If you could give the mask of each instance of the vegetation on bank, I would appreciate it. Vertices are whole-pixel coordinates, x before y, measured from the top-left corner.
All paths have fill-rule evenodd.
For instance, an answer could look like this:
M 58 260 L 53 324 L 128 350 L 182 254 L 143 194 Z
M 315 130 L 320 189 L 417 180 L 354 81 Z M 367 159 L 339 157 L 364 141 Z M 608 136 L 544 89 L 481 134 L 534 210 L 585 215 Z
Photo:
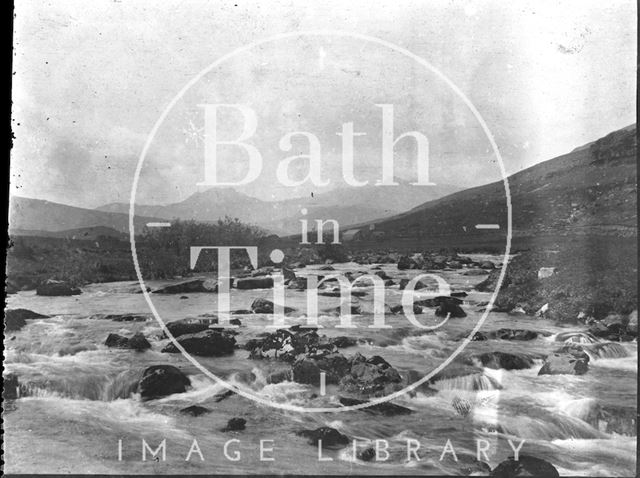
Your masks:
M 127 239 L 103 236 L 90 240 L 29 236 L 12 236 L 7 255 L 7 291 L 12 292 L 23 289 L 31 289 L 50 279 L 64 281 L 76 287 L 87 283 L 132 280 L 136 279 L 132 258 L 130 243 Z M 217 256 L 210 251 L 204 252 L 197 264 L 195 271 L 189 269 L 190 246 L 225 245 L 257 245 L 267 238 L 267 232 L 257 227 L 243 223 L 236 219 L 226 217 L 214 223 L 202 223 L 194 221 L 174 221 L 169 228 L 145 228 L 136 241 L 136 249 L 143 276 L 148 279 L 160 279 L 186 275 L 192 272 L 205 272 L 217 270 Z M 232 267 L 243 267 L 250 264 L 246 253 L 233 253 L 232 258 Z
M 570 236 L 556 249 L 534 249 L 522 252 L 509 262 L 504 280 L 495 303 L 495 309 L 508 312 L 520 307 L 528 314 L 534 314 L 548 303 L 547 317 L 563 321 L 574 321 L 581 315 L 601 319 L 612 313 L 627 315 L 637 308 L 637 239 L 596 236 Z M 482 283 L 477 286 L 479 290 L 494 291 L 499 274 L 497 269 Z M 555 273 L 545 278 L 539 278 L 538 273 L 541 268 L 555 268 Z

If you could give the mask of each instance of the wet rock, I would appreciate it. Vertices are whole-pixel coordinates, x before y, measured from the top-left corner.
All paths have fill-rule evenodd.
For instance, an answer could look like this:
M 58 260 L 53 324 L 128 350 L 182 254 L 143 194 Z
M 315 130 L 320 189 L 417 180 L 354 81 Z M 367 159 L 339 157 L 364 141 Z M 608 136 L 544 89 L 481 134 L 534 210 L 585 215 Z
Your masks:
M 254 313 L 267 314 L 274 314 L 274 303 L 267 299 L 262 298 L 258 298 L 253 301 L 251 305 L 251 309 Z M 290 307 L 284 306 L 284 313 L 286 314 L 291 313 L 296 311 L 296 309 Z
M 5 321 L 24 320 L 32 320 L 45 318 L 49 318 L 50 316 L 42 314 L 26 309 L 20 308 L 16 309 L 9 309 L 5 310 Z
M 221 431 L 225 432 L 232 431 L 240 431 L 245 429 L 246 423 L 246 419 L 242 418 L 234 417 L 229 420 L 226 426 Z
M 386 281 L 386 280 L 390 280 L 393 278 L 389 276 L 388 276 L 385 271 L 381 270 L 380 270 L 376 272 L 375 271 L 375 275 Z
M 561 374 L 582 375 L 588 372 L 589 357 L 585 352 L 578 350 L 574 350 L 576 351 L 555 353 L 548 356 L 538 374 L 539 375 L 556 375 Z
M 299 354 L 315 354 L 320 350 L 327 350 L 331 351 L 336 348 L 326 341 L 320 339 L 315 329 L 291 329 L 293 330 L 280 329 L 268 334 L 257 342 L 250 344 L 255 346 L 251 349 L 250 358 L 255 359 L 260 359 L 269 357 L 289 362 L 293 362 Z
M 417 264 L 408 256 L 401 256 L 398 260 L 397 266 L 399 270 L 404 270 L 413 269 L 417 268 Z
M 293 374 L 292 370 L 280 370 L 282 371 L 273 372 L 268 375 L 266 380 L 268 384 L 276 384 L 281 383 L 287 381 L 293 381 Z
M 318 270 L 323 271 L 335 271 L 335 268 L 330 265 L 326 265 L 319 268 L 318 269 Z
M 20 385 L 18 375 L 13 373 L 10 373 L 3 376 L 3 387 L 2 396 L 4 400 L 14 400 L 20 398 Z
M 393 314 L 404 313 L 404 309 L 402 305 L 398 303 L 398 305 L 391 306 L 390 309 Z M 414 303 L 412 307 L 414 315 L 415 314 L 421 314 L 423 313 L 423 309 L 421 306 Z
M 125 337 L 111 332 L 106 339 L 105 344 L 108 347 L 114 348 L 129 349 L 141 351 L 151 348 L 151 345 L 142 333 L 137 333 L 130 338 Z
M 204 407 L 197 405 L 194 405 L 187 407 L 180 410 L 180 413 L 197 417 L 211 412 L 211 410 L 205 407 Z
M 323 427 L 313 430 L 302 430 L 296 433 L 298 435 L 307 438 L 310 445 L 317 446 L 321 442 L 323 448 L 341 448 L 350 443 L 349 438 L 335 429 L 328 427 Z
M 5 313 L 4 323 L 5 325 L 5 332 L 10 332 L 17 331 L 21 329 L 26 325 L 26 319 L 18 314 L 11 314 Z
M 398 390 L 402 387 L 402 379 L 398 371 L 389 364 L 381 356 L 374 356 L 368 359 L 358 353 L 352 357 L 350 357 L 348 371 L 339 383 L 342 390 L 356 394 L 366 396 L 382 396 Z
M 302 290 L 306 290 L 308 285 L 308 281 L 306 277 L 296 277 L 290 281 L 287 285 L 288 290 L 289 289 Z
M 291 281 L 296 279 L 296 275 L 294 271 L 286 267 L 282 267 L 282 274 L 286 282 L 287 281 Z
M 558 333 L 555 338 L 555 342 L 578 343 L 595 343 L 599 340 L 592 334 L 588 332 L 576 331 L 566 332 Z
M 374 448 L 370 447 L 358 452 L 357 454 L 357 458 L 362 461 L 368 462 L 374 460 L 376 457 L 376 452 Z
M 319 296 L 332 297 L 341 297 L 343 293 L 339 290 L 333 290 L 331 291 L 322 291 L 318 293 Z M 367 295 L 366 291 L 355 290 L 351 290 L 351 296 L 356 297 L 363 297 Z
M 79 288 L 73 287 L 65 282 L 52 280 L 49 280 L 44 283 L 40 285 L 36 289 L 36 294 L 42 296 L 67 296 L 80 295 L 81 291 Z
M 208 329 L 209 325 L 205 323 L 200 322 L 196 322 L 191 319 L 182 319 L 170 322 L 165 325 L 168 330 L 175 338 L 188 334 L 192 334 L 200 332 Z
M 203 279 L 193 279 L 176 284 L 168 285 L 152 292 L 156 294 L 173 294 L 196 293 L 209 293 L 217 291 L 217 284 Z
M 177 393 L 184 393 L 191 383 L 188 377 L 176 367 L 169 365 L 156 365 L 148 368 L 144 371 L 143 376 L 139 383 L 139 391 L 143 400 L 148 400 L 158 398 Z
M 357 339 L 345 336 L 334 337 L 329 339 L 329 343 L 333 345 L 338 348 L 345 348 L 357 345 L 358 342 Z
M 242 324 L 240 320 L 241 319 L 235 318 L 234 319 L 230 319 L 229 324 L 235 326 L 241 326 Z
M 385 402 L 377 404 L 362 409 L 362 410 L 370 413 L 379 414 L 386 416 L 390 416 L 411 414 L 413 412 L 411 409 L 389 402 Z M 366 401 L 348 397 L 339 397 L 340 403 L 345 406 L 351 406 L 360 405 L 367 402 Z
M 467 292 L 463 291 L 456 291 L 458 292 L 453 292 L 449 295 L 451 295 L 451 297 L 462 298 L 467 297 Z
M 450 302 L 441 302 L 436 309 L 435 315 L 439 317 L 445 317 L 450 314 L 450 318 L 463 318 L 467 316 L 463 309 L 457 304 Z
M 228 355 L 233 353 L 236 341 L 232 334 L 223 330 L 213 330 L 209 329 L 201 332 L 190 334 L 181 335 L 176 339 L 188 353 L 200 356 L 207 356 L 211 357 Z M 162 350 L 163 353 L 178 353 L 180 352 L 173 343 L 168 343 Z
M 247 309 L 239 309 L 234 311 L 233 312 L 232 310 L 231 315 L 247 315 L 255 313 L 251 310 Z
M 486 270 L 491 270 L 495 269 L 495 266 L 493 262 L 489 261 L 484 261 L 479 264 L 479 266 L 480 268 Z
M 327 384 L 337 384 L 349 369 L 350 365 L 348 360 L 342 354 L 336 353 L 329 353 L 313 356 L 301 356 L 294 362 L 292 370 L 293 380 L 299 383 L 308 384 L 320 386 L 320 373 L 325 372 L 325 379 Z
M 235 394 L 236 393 L 232 390 L 226 390 L 226 391 L 218 393 L 212 397 L 215 402 L 218 403 Z
M 264 289 L 273 288 L 273 277 L 253 277 L 249 278 L 238 279 L 236 284 L 236 288 L 241 290 L 258 289 Z
M 559 474 L 556 468 L 550 463 L 542 459 L 526 455 L 519 454 L 519 461 L 515 461 L 513 456 L 502 462 L 492 470 L 490 476 L 497 478 L 535 477 L 542 478 L 559 478 Z
M 494 339 L 518 341 L 527 341 L 536 339 L 538 337 L 538 333 L 532 330 L 518 329 L 511 329 L 504 328 L 494 331 L 477 332 L 473 340 L 481 340 Z
M 468 359 L 468 363 L 473 364 L 476 360 L 484 367 L 495 369 L 514 370 L 518 370 L 531 368 L 533 366 L 534 362 L 532 358 L 528 356 L 520 354 L 514 354 L 495 351 L 479 354 L 471 355 Z
M 448 296 L 439 296 L 429 299 L 425 299 L 414 301 L 414 303 L 424 307 L 437 307 L 443 304 L 462 305 L 463 301 L 459 298 Z

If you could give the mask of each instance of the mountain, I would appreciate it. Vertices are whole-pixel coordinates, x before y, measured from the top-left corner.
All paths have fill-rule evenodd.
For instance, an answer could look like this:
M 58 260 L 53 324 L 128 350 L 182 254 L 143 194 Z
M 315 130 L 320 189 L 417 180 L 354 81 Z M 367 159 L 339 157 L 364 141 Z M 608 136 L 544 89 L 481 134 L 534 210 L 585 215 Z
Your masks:
M 53 202 L 16 196 L 11 196 L 9 206 L 9 229 L 11 234 L 32 235 L 42 235 L 38 233 L 49 233 L 64 232 L 63 237 L 70 237 L 75 234 L 84 234 L 89 228 L 97 228 L 93 233 L 101 231 L 111 236 L 114 232 L 128 235 L 129 227 L 129 220 L 128 213 L 123 213 L 100 211 L 65 205 Z M 153 217 L 135 216 L 134 221 L 136 229 L 140 231 L 147 222 L 159 221 Z
M 177 219 L 192 219 L 202 221 L 214 221 L 226 215 L 236 217 L 245 222 L 256 224 L 278 235 L 296 233 L 300 227 L 299 220 L 305 218 L 313 225 L 316 219 L 333 219 L 342 224 L 349 224 L 377 219 L 402 212 L 426 201 L 438 198 L 459 190 L 455 186 L 445 185 L 422 187 L 411 186 L 407 181 L 397 180 L 400 185 L 392 187 L 365 186 L 361 187 L 343 187 L 311 197 L 269 202 L 250 197 L 231 188 L 212 188 L 205 191 L 195 193 L 184 200 L 173 204 L 152 206 L 144 205 L 136 206 L 136 213 L 168 220 Z M 129 205 L 124 203 L 112 203 L 96 209 L 103 212 L 128 213 Z M 308 210 L 306 216 L 301 213 L 302 209 Z
M 513 213 L 513 237 L 535 237 L 547 234 L 583 236 L 600 235 L 637 236 L 637 202 L 636 125 L 631 125 L 561 156 L 536 165 L 508 177 Z M 389 240 L 405 238 L 419 239 L 438 238 L 440 243 L 447 244 L 447 237 L 457 241 L 482 237 L 489 237 L 504 241 L 507 222 L 507 203 L 503 181 L 461 191 L 437 200 L 427 202 L 401 214 L 386 219 L 356 224 L 350 227 L 363 232 L 359 238 L 371 236 L 370 230 L 377 231 L 378 236 Z M 476 224 L 497 224 L 500 230 L 477 229 Z

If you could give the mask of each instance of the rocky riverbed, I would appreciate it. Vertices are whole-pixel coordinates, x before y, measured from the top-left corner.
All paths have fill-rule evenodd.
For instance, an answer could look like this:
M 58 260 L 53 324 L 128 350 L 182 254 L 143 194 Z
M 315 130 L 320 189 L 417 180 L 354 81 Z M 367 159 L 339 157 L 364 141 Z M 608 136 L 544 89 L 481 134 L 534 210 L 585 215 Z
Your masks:
M 230 320 L 223 329 L 217 314 L 217 277 L 147 282 L 154 304 L 167 330 L 152 315 L 139 286 L 130 282 L 94 284 L 60 295 L 51 293 L 65 288 L 56 283 L 43 294 L 25 290 L 9 297 L 5 340 L 6 472 L 158 473 L 471 474 L 503 473 L 513 468 L 514 447 L 522 443 L 519 467 L 569 475 L 626 475 L 634 472 L 636 439 L 637 315 L 583 319 L 569 324 L 524 310 L 492 311 L 479 329 L 474 331 L 492 295 L 485 287 L 475 288 L 500 267 L 501 257 L 485 255 L 452 256 L 422 255 L 367 256 L 348 263 L 306 265 L 303 257 L 284 270 L 272 268 L 234 273 Z M 379 285 L 357 280 L 350 302 L 345 304 L 336 281 L 329 281 L 318 291 L 317 322 L 308 323 L 308 285 L 310 279 L 338 274 L 351 282 L 361 275 L 376 275 Z M 409 309 L 424 329 L 407 320 L 401 301 L 410 280 L 422 273 L 436 274 L 451 288 L 445 296 L 434 291 L 435 282 L 427 277 L 416 284 Z M 287 282 L 283 305 L 274 299 L 272 273 L 283 273 Z M 143 440 L 154 450 L 166 439 L 166 460 L 142 459 Z M 374 328 L 376 294 L 384 294 L 385 328 Z M 282 305 L 279 327 L 271 314 Z M 204 369 L 230 385 L 231 389 L 206 375 Z M 197 363 L 186 360 L 179 349 L 184 348 Z M 393 400 L 366 404 L 395 393 Z M 336 410 L 304 413 L 307 408 Z M 46 458 L 32 451 L 47 448 Z

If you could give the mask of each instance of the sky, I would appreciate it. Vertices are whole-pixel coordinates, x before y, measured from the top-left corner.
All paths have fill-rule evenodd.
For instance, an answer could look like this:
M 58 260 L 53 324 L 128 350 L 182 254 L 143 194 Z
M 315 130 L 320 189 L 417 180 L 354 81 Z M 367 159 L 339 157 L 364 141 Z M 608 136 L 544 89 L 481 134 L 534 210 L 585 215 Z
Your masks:
M 395 136 L 416 130 L 428 138 L 431 182 L 468 187 L 500 179 L 500 169 L 485 133 L 469 108 L 443 79 L 415 59 L 381 44 L 347 36 L 301 34 L 247 48 L 202 75 L 216 60 L 236 50 L 281 33 L 328 29 L 367 35 L 398 46 L 426 61 L 459 89 L 481 115 L 495 139 L 508 175 L 552 158 L 635 122 L 637 7 L 634 1 L 401 1 L 206 1 L 92 0 L 91 5 L 77 0 L 22 0 L 16 4 L 14 25 L 13 146 L 11 158 L 11 193 L 85 207 L 129 201 L 136 166 L 155 123 L 174 99 L 150 146 L 141 170 L 137 203 L 160 204 L 179 201 L 204 187 L 204 141 L 212 127 L 204 123 L 204 104 L 245 104 L 256 113 L 257 127 L 249 141 L 261 155 L 261 175 L 237 190 L 266 201 L 306 195 L 341 185 L 344 154 L 340 133 L 343 123 L 353 122 L 355 131 L 367 134 L 354 138 L 355 177 L 372 184 L 381 177 L 381 108 L 375 104 L 394 104 Z M 289 156 L 309 153 L 308 139 L 294 135 L 289 152 L 281 145 L 283 135 L 307 131 L 319 140 L 322 178 L 330 184 L 322 187 L 309 182 L 293 187 L 278 182 L 277 167 Z M 239 146 L 219 148 L 219 172 L 229 181 L 239 181 L 247 172 L 247 155 Z M 394 175 L 405 180 L 415 180 L 417 150 L 413 140 L 404 138 L 395 149 Z M 240 112 L 231 110 L 218 120 L 217 138 L 235 140 L 245 126 Z M 290 178 L 303 179 L 309 167 L 305 160 L 291 161 Z M 178 99 L 177 94 L 193 79 L 195 84 Z

